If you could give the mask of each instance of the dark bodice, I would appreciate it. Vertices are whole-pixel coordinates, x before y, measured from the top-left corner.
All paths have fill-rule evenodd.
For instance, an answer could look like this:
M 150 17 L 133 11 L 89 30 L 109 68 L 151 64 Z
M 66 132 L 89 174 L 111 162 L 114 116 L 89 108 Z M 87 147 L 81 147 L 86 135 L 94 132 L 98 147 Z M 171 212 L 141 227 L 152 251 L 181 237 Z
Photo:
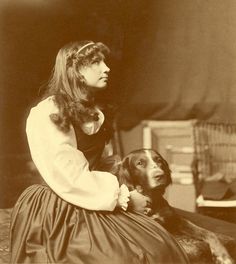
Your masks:
M 74 126 L 77 142 L 77 148 L 81 151 L 82 151 L 89 163 L 90 170 L 91 169 L 95 169 L 97 166 L 100 160 L 105 146 L 106 138 L 106 129 L 104 125 L 102 125 L 100 129 L 97 133 L 92 135 L 88 135 L 83 132 L 79 126 Z

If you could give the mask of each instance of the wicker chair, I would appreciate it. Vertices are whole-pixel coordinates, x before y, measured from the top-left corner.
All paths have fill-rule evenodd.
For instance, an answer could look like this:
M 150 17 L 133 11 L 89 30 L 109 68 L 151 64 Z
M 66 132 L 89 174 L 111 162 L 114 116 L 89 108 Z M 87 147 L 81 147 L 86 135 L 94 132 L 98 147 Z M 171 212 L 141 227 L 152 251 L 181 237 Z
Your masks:
M 193 126 L 194 150 L 194 155 L 192 167 L 195 187 L 197 196 L 196 203 L 197 212 L 207 215 L 236 223 L 236 124 L 215 123 L 203 121 L 197 121 Z

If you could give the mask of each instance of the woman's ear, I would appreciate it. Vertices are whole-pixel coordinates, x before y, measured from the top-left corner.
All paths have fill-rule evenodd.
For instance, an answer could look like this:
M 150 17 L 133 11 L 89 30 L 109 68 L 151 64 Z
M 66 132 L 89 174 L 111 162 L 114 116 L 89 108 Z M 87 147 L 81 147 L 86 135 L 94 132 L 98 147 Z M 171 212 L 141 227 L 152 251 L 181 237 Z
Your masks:
M 134 190 L 134 186 L 131 175 L 130 170 L 129 157 L 127 157 L 121 161 L 117 175 L 118 180 L 120 185 L 125 184 L 127 186 L 129 190 Z

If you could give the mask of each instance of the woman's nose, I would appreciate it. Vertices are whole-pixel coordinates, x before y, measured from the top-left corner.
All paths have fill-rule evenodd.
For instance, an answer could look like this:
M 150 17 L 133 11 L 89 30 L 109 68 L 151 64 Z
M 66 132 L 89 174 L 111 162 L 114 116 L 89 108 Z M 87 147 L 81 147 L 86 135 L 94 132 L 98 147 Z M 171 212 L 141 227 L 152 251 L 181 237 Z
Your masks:
M 103 71 L 106 72 L 110 72 L 110 68 L 107 66 L 105 62 L 104 61 L 102 67 L 103 65 Z

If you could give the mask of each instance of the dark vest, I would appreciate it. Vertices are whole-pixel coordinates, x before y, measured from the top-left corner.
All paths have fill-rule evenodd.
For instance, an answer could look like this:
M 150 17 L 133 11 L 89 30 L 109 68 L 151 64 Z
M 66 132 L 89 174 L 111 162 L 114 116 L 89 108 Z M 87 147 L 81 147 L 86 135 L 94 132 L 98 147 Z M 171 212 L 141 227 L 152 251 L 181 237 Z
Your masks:
M 76 133 L 77 145 L 78 150 L 82 151 L 89 163 L 89 168 L 92 170 L 96 169 L 97 165 L 98 165 L 102 155 L 105 146 L 106 140 L 106 129 L 104 125 L 102 125 L 100 129 L 96 134 L 90 135 L 85 134 L 79 126 L 74 126 L 75 132 Z

